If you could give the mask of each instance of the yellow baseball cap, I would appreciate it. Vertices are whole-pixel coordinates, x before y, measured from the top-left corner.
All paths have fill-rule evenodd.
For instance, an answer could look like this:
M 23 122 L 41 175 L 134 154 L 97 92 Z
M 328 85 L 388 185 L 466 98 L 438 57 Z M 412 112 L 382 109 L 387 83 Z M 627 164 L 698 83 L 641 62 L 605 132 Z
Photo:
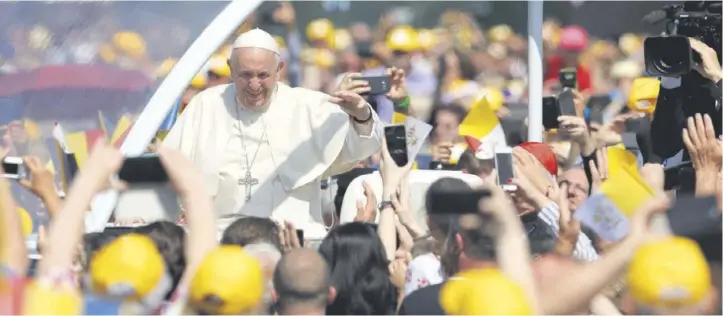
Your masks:
M 120 297 L 133 301 L 141 300 L 153 292 L 166 276 L 164 259 L 158 251 L 153 241 L 148 236 L 132 233 L 117 238 L 95 254 L 90 261 L 89 286 L 94 292 L 103 296 Z
M 449 279 L 444 285 L 440 294 L 440 303 L 446 314 L 451 315 L 532 315 L 534 311 L 530 302 L 521 286 L 516 283 L 498 269 L 493 268 L 464 271 Z
M 64 285 L 59 285 L 55 286 L 50 283 L 32 280 L 25 288 L 22 311 L 22 315 L 81 315 L 83 311 L 83 300 L 80 292 L 75 288 Z
M 653 113 L 656 107 L 658 95 L 660 91 L 660 82 L 657 78 L 645 77 L 639 77 L 633 81 L 630 92 L 628 103 L 628 107 L 632 110 L 645 113 Z
M 219 76 L 224 77 L 230 77 L 231 73 L 231 70 L 228 63 L 228 59 L 223 55 L 219 54 L 215 54 L 209 59 L 210 64 L 209 71 Z
M 335 31 L 334 25 L 332 21 L 328 19 L 317 19 L 310 22 L 307 26 L 306 30 L 307 38 L 311 41 L 323 41 L 327 43 L 330 47 L 334 45 Z
M 146 42 L 138 33 L 129 31 L 122 31 L 117 33 L 113 36 L 112 41 L 115 47 L 129 57 L 134 58 L 138 58 L 144 56 L 146 53 Z
M 417 32 L 415 29 L 410 26 L 406 25 L 398 26 L 390 30 L 387 36 L 386 43 L 387 46 L 390 50 L 395 51 L 409 52 L 416 51 L 420 49 L 420 45 Z
M 208 83 L 205 74 L 200 73 L 195 75 L 192 79 L 190 83 L 190 87 L 198 89 L 202 89 L 206 87 L 207 83 Z
M 652 308 L 664 310 L 695 306 L 711 291 L 711 278 L 710 269 L 702 252 L 695 242 L 686 238 L 674 236 L 650 242 L 640 246 L 634 255 L 627 271 L 627 282 L 631 296 L 638 303 Z
M 19 214 L 22 229 L 23 237 L 27 237 L 32 233 L 33 229 L 33 222 L 32 217 L 29 215 L 28 211 L 21 207 L 17 207 L 17 210 Z
M 174 58 L 168 58 L 164 60 L 163 60 L 159 66 L 158 66 L 154 72 L 154 74 L 156 78 L 162 78 L 167 76 L 176 64 L 177 62 L 178 61 Z
M 199 312 L 207 314 L 220 314 L 225 315 L 245 313 L 256 307 L 260 301 L 264 290 L 264 284 L 262 268 L 258 260 L 244 251 L 240 246 L 232 245 L 223 245 L 209 252 L 201 263 L 191 281 L 189 297 L 189 306 Z

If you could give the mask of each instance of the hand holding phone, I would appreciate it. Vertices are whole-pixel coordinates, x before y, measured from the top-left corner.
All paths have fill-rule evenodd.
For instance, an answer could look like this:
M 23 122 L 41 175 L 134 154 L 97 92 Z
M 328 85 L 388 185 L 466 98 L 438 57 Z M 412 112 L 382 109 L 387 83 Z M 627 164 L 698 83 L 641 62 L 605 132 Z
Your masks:
M 559 123 L 557 119 L 560 116 L 559 113 L 558 101 L 556 97 L 553 96 L 543 97 L 542 105 L 543 109 L 543 126 L 546 130 L 559 129 Z

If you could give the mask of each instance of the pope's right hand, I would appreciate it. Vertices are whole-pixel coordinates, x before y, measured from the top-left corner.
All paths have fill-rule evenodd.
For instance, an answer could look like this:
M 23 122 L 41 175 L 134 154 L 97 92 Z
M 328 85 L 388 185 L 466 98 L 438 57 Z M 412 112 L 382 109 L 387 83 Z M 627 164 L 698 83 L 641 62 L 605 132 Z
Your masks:
M 371 90 L 368 82 L 360 79 L 363 76 L 359 73 L 347 73 L 342 79 L 338 87 L 336 92 L 345 91 L 354 93 L 360 95 L 367 93 Z

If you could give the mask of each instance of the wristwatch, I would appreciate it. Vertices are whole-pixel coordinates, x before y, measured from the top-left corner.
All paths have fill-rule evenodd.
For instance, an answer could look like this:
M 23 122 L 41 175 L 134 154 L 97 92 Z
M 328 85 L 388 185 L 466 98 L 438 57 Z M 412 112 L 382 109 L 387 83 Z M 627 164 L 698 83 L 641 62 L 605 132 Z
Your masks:
M 393 203 L 390 201 L 382 201 L 382 202 L 378 204 L 378 208 L 380 211 L 383 210 L 388 207 L 394 209 Z

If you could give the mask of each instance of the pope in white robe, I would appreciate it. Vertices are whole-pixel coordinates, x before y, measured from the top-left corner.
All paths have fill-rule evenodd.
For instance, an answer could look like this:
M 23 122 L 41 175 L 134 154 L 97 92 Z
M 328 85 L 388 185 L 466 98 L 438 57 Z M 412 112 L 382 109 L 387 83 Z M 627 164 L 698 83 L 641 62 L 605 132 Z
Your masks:
M 278 81 L 283 65 L 276 42 L 271 35 L 258 28 L 242 34 L 234 43 L 230 61 L 233 83 L 213 87 L 200 93 L 193 98 L 164 140 L 164 145 L 181 150 L 202 170 L 208 190 L 214 201 L 219 233 L 240 216 L 270 217 L 275 220 L 292 222 L 297 229 L 304 229 L 306 238 L 323 238 L 326 232 L 321 213 L 321 194 L 320 181 L 325 177 L 343 172 L 380 150 L 383 127 L 377 115 L 360 95 L 352 92 L 338 92 L 331 95 L 302 88 L 292 88 Z

